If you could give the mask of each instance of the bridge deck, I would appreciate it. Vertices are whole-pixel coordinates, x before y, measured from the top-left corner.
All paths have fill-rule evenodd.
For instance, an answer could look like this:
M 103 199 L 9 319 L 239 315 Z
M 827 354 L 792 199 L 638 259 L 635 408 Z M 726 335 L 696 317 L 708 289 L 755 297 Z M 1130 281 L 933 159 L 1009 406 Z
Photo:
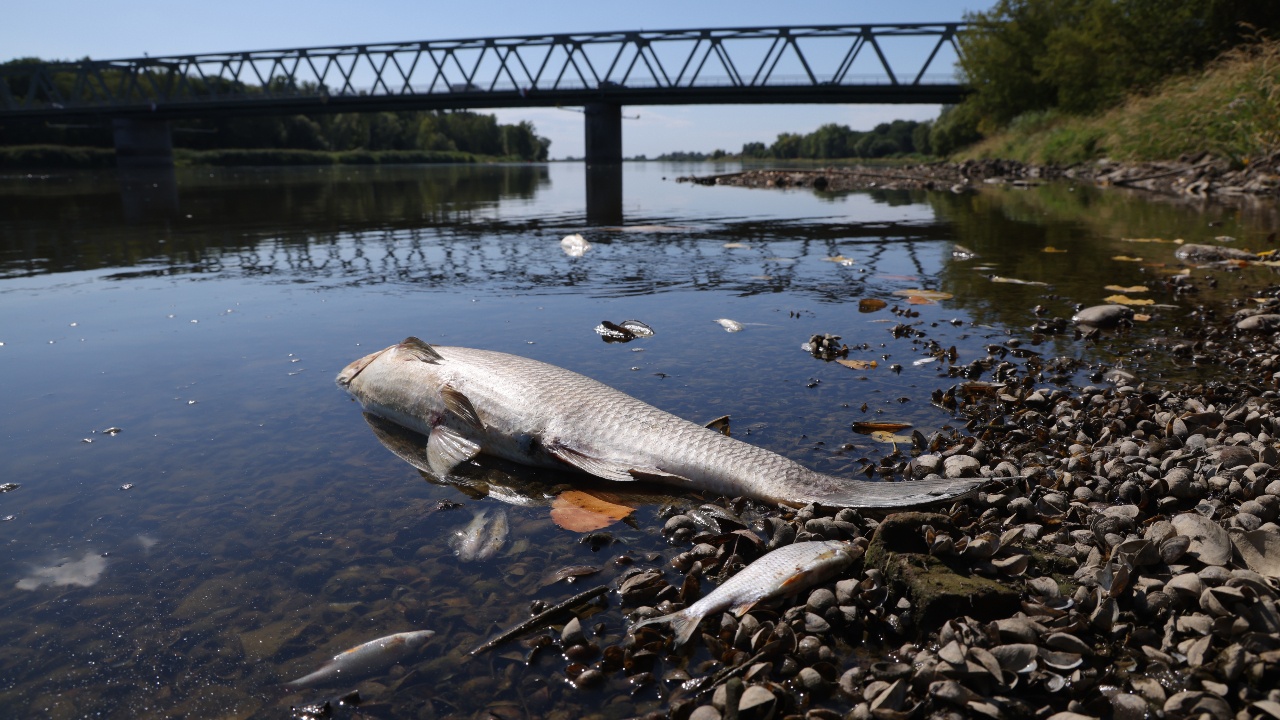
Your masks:
M 965 96 L 966 88 L 941 66 L 959 57 L 956 35 L 965 28 L 962 23 L 917 23 L 913 24 L 737 28 L 564 34 L 327 47 L 5 66 L 0 69 L 0 117 L 52 118 L 73 116 L 177 118 L 197 116 L 573 105 L 600 103 L 628 105 L 756 103 L 953 103 Z

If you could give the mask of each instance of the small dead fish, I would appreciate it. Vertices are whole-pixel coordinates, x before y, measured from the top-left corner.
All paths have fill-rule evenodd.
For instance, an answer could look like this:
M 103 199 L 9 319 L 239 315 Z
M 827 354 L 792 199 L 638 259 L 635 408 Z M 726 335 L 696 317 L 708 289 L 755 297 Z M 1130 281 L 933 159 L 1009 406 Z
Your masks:
M 595 332 L 600 335 L 607 342 L 628 342 L 636 338 L 649 337 L 654 335 L 653 329 L 644 323 L 634 320 L 625 320 L 620 323 L 614 323 L 605 319 L 595 328 Z
M 734 320 L 725 318 L 721 318 L 714 321 L 719 324 L 728 332 L 738 332 L 745 328 L 743 324 Z
M 407 657 L 412 651 L 436 633 L 431 630 L 423 630 L 398 633 L 367 642 L 344 651 L 335 656 L 319 670 L 287 683 L 288 687 L 298 688 L 353 677 L 368 675 L 394 664 Z
M 862 551 L 851 544 L 839 541 L 811 541 L 788 545 L 766 554 L 735 575 L 710 594 L 685 609 L 666 615 L 641 621 L 632 630 L 651 624 L 669 623 L 676 634 L 676 648 L 682 645 L 693 635 L 702 619 L 709 614 L 729 608 L 740 617 L 761 601 L 781 595 L 794 594 L 837 575 L 861 556 Z
M 1029 281 L 1016 278 L 993 275 L 989 275 L 988 278 L 991 282 L 1031 286 L 1047 286 L 1048 283 L 1040 281 Z
M 465 562 L 488 559 L 495 555 L 505 542 L 509 531 L 508 517 L 505 510 L 501 510 L 490 520 L 486 509 L 475 514 L 470 523 L 463 529 L 456 532 L 450 544 L 458 558 Z

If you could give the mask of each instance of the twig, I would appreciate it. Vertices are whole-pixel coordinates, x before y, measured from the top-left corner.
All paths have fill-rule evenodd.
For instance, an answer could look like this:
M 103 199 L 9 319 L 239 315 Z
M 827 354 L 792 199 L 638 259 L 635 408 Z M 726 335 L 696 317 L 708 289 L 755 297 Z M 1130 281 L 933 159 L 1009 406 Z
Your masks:
M 541 626 L 552 617 L 577 605 L 609 592 L 609 586 L 601 585 L 573 596 L 541 612 L 492 638 L 469 652 L 468 654 L 473 656 L 490 649 L 504 642 Z

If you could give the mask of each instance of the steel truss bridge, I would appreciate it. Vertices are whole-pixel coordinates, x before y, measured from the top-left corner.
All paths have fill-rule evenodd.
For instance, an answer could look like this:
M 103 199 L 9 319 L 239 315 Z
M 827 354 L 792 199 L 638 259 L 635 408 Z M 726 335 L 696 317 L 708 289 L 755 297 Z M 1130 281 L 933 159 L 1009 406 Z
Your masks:
M 176 205 L 170 120 L 258 114 L 297 114 L 556 106 L 584 106 L 588 221 L 617 224 L 622 218 L 622 106 L 677 104 L 913 103 L 940 104 L 959 102 L 967 92 L 948 65 L 961 57 L 957 37 L 967 26 L 955 22 L 733 28 L 558 34 L 327 47 L 0 66 L 0 124 L 17 121 L 56 122 L 77 119 L 111 123 L 120 177 L 160 171 L 164 181 L 139 180 L 138 187 L 167 187 Z M 123 186 L 127 206 L 134 192 Z
M 955 36 L 965 28 L 960 22 L 707 29 L 560 34 L 361 45 L 17 65 L 0 68 L 0 118 L 129 117 L 174 119 L 229 114 L 356 112 L 395 110 L 583 105 L 594 103 L 629 105 L 736 103 L 953 103 L 966 93 L 946 63 L 960 55 Z M 890 57 L 904 43 L 913 44 L 912 62 Z

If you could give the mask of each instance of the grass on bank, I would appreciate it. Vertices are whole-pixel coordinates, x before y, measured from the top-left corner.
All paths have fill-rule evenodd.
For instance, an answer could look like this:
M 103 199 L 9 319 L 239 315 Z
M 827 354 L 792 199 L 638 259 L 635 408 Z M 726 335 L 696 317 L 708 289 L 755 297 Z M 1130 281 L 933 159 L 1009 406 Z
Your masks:
M 958 153 L 959 159 L 998 158 L 1045 164 L 1073 164 L 1105 157 L 1115 160 L 1132 161 L 1171 160 L 1183 155 L 1208 152 L 1239 164 L 1280 152 L 1280 41 L 1268 41 L 1231 50 L 1201 73 L 1171 78 L 1148 94 L 1132 97 L 1122 105 L 1094 117 L 1074 117 L 1053 110 L 1028 113 L 1016 118 L 1004 131 Z
M 467 163 L 508 160 L 460 152 L 430 151 L 351 151 L 335 152 L 279 149 L 231 149 L 202 151 L 174 149 L 174 159 L 176 166 L 296 166 Z M 112 148 L 31 145 L 0 147 L 0 169 L 36 170 L 41 169 L 99 169 L 115 167 L 115 154 Z

